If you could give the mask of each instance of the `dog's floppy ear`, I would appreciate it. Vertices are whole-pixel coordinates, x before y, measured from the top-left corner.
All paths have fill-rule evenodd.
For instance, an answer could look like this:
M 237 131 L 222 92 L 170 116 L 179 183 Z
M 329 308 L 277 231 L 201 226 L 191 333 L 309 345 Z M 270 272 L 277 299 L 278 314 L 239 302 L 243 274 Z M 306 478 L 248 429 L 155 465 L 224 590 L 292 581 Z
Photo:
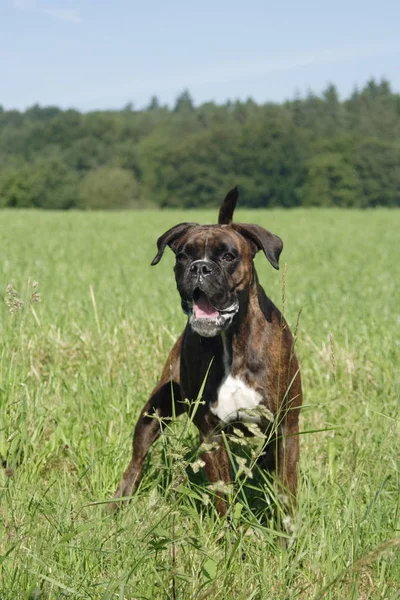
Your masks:
M 258 225 L 251 224 L 233 223 L 231 227 L 249 240 L 252 246 L 254 254 L 262 249 L 266 257 L 275 269 L 279 269 L 279 259 L 283 246 L 283 241 L 276 235 Z
M 157 241 L 157 245 L 158 251 L 156 255 L 151 263 L 152 266 L 158 264 L 162 257 L 164 252 L 167 245 L 174 251 L 176 244 L 181 237 L 191 228 L 197 225 L 196 223 L 181 223 L 176 225 L 164 233 Z
M 218 224 L 229 224 L 232 222 L 233 214 L 235 209 L 239 194 L 237 186 L 229 191 L 222 204 L 219 211 Z

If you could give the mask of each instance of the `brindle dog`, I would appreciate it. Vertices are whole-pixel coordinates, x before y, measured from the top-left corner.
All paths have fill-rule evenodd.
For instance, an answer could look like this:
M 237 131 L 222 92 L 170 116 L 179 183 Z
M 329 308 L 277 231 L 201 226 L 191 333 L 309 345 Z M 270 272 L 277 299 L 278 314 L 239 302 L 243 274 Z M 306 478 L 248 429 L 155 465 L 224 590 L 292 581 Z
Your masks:
M 220 431 L 233 426 L 245 427 L 246 421 L 256 422 L 267 433 L 264 466 L 277 469 L 281 488 L 294 504 L 297 489 L 299 449 L 298 423 L 302 397 L 301 380 L 291 332 L 281 313 L 267 296 L 259 283 L 253 260 L 260 249 L 276 270 L 283 244 L 280 238 L 258 225 L 233 223 L 232 218 L 239 192 L 235 187 L 227 195 L 220 209 L 218 225 L 199 225 L 195 223 L 181 223 L 171 228 L 157 240 L 158 251 L 151 265 L 157 265 L 168 245 L 176 255 L 175 277 L 183 308 L 188 317 L 187 325 L 171 350 L 159 381 L 140 414 L 133 437 L 133 456 L 116 492 L 115 498 L 130 497 L 136 490 L 141 480 L 144 459 L 151 445 L 161 434 L 162 420 L 186 412 L 188 405 L 183 399 L 196 400 L 203 385 L 202 400 L 193 417 L 202 441 L 218 442 L 217 448 L 203 454 L 206 475 L 211 483 L 231 481 L 229 458 Z M 217 511 L 222 515 L 226 512 L 226 499 L 221 493 L 216 500 Z M 271 433 L 271 414 L 274 422 Z M 118 507 L 122 502 L 116 502 L 113 506 Z

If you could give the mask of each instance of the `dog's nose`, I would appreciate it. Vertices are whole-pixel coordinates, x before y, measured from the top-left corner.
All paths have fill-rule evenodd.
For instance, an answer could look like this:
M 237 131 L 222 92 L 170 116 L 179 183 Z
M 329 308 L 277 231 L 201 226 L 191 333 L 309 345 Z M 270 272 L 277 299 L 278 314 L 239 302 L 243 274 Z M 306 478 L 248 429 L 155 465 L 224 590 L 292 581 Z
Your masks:
M 190 266 L 189 271 L 194 275 L 198 277 L 199 276 L 206 276 L 212 273 L 212 267 L 208 261 L 200 260 L 193 262 Z

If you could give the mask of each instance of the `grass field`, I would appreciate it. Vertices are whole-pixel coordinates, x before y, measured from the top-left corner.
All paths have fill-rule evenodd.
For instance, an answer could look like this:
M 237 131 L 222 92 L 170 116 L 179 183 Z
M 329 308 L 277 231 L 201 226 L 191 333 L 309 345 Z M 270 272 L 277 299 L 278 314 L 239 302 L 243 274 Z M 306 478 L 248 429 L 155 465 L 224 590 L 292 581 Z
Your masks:
M 143 484 L 128 509 L 116 517 L 106 513 L 104 501 L 110 498 L 130 457 L 131 435 L 138 413 L 157 379 L 168 350 L 185 323 L 172 275 L 173 256 L 169 250 L 158 267 L 150 267 L 158 235 L 183 219 L 215 222 L 216 211 L 186 214 L 178 212 L 80 213 L 0 212 L 1 291 L 8 304 L 1 302 L 0 449 L 4 465 L 0 472 L 0 600 L 77 598 L 98 599 L 354 600 L 400 598 L 399 366 L 400 362 L 400 211 L 295 210 L 238 212 L 235 219 L 262 224 L 285 239 L 281 271 L 276 273 L 261 255 L 256 260 L 261 283 L 294 328 L 301 309 L 297 348 L 303 373 L 304 401 L 301 423 L 301 474 L 295 536 L 284 549 L 278 539 L 283 535 L 267 510 L 271 500 L 267 483 L 256 471 L 253 478 L 237 472 L 228 525 L 216 516 L 205 480 L 188 465 L 196 460 L 197 432 L 183 417 L 170 427 L 151 451 Z

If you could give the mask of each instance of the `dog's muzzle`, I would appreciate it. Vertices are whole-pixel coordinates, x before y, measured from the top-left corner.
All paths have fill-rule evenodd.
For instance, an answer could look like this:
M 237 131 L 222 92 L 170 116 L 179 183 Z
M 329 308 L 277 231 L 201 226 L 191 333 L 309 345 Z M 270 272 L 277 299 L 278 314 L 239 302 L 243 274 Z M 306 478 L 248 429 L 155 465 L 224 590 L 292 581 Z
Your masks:
M 213 337 L 225 330 L 230 326 L 235 316 L 239 309 L 239 303 L 237 299 L 228 307 L 222 310 L 216 309 L 211 303 L 204 292 L 199 287 L 194 290 L 192 301 L 182 300 L 182 308 L 189 318 L 189 323 L 192 329 L 199 335 L 203 337 Z
M 239 309 L 239 303 L 235 295 L 230 291 L 231 283 L 224 272 L 218 264 L 211 260 L 197 260 L 186 266 L 184 272 L 176 272 L 177 284 L 182 300 L 182 308 L 189 318 L 189 323 L 193 331 L 204 337 L 213 337 L 220 333 L 228 328 Z

